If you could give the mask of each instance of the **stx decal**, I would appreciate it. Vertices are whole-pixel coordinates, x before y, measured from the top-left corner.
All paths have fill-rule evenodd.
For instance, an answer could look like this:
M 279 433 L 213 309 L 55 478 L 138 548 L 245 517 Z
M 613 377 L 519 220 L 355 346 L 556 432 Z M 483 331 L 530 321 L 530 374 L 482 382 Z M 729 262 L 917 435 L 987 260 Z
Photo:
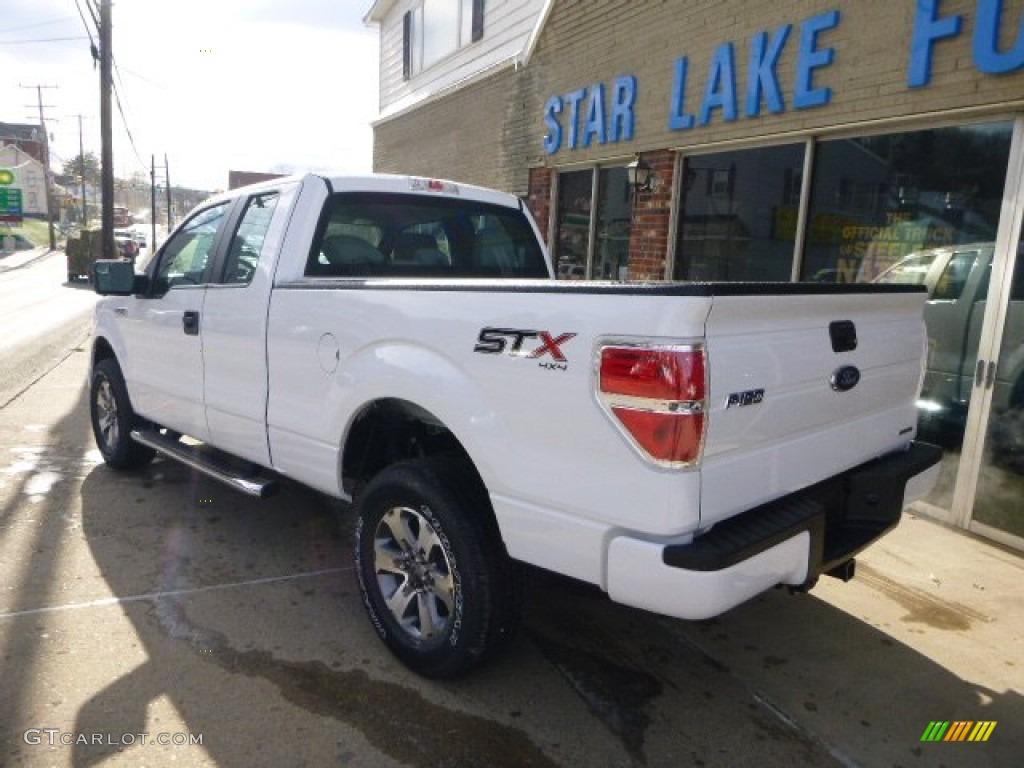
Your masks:
M 524 357 L 528 359 L 539 359 L 548 354 L 555 363 L 567 364 L 568 360 L 560 347 L 576 336 L 576 333 L 565 333 L 555 336 L 546 331 L 498 328 L 485 328 L 480 331 L 474 352 L 499 355 L 507 352 L 511 356 Z M 539 339 L 540 346 L 524 349 L 525 341 Z M 565 370 L 565 365 L 558 366 L 549 361 L 541 362 L 544 367 Z

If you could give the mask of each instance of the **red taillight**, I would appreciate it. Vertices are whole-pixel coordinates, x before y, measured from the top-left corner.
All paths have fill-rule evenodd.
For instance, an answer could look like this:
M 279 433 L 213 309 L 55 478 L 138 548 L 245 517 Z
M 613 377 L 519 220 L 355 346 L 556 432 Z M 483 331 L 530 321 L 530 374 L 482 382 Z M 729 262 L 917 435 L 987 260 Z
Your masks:
M 602 393 L 661 400 L 684 401 L 702 400 L 704 396 L 704 358 L 702 349 L 676 349 L 628 347 L 606 347 L 601 351 L 600 384 Z
M 698 460 L 703 436 L 704 413 L 680 414 L 635 410 L 613 406 L 611 410 L 636 441 L 651 457 L 661 461 L 676 463 L 692 463 Z
M 700 461 L 706 424 L 705 413 L 705 396 L 706 384 L 704 347 L 698 345 L 680 347 L 607 346 L 600 350 L 598 386 L 601 401 L 622 427 L 633 443 L 655 462 L 674 466 L 688 466 Z

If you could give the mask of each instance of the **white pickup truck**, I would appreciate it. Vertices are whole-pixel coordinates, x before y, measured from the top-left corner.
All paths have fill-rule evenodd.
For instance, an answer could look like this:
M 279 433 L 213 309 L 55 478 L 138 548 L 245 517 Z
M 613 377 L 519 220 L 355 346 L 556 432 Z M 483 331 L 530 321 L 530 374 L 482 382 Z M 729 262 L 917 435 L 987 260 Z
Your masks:
M 516 197 L 451 182 L 394 176 L 324 178 L 309 174 L 232 191 L 203 203 L 175 230 L 139 275 L 128 261 L 97 261 L 93 277 L 99 293 L 93 338 L 90 400 L 94 435 L 107 464 L 116 469 L 138 468 L 159 452 L 254 495 L 264 495 L 281 475 L 355 504 L 355 569 L 369 616 L 384 642 L 408 667 L 430 677 L 464 674 L 501 647 L 516 625 L 522 597 L 517 562 L 525 562 L 601 586 L 614 601 L 689 620 L 715 616 L 779 583 L 808 589 L 822 573 L 851 578 L 855 554 L 897 524 L 904 506 L 930 490 L 941 451 L 914 440 L 924 355 L 923 288 L 902 285 L 557 282 L 532 217 Z

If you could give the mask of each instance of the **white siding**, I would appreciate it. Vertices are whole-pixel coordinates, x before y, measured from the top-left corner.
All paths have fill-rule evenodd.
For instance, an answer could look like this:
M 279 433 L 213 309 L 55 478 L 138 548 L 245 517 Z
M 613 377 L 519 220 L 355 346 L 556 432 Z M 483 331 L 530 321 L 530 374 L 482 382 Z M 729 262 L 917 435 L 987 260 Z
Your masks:
M 417 74 L 407 81 L 403 80 L 403 15 L 415 4 L 415 0 L 401 0 L 394 4 L 380 26 L 380 117 L 387 117 L 418 103 L 479 73 L 520 56 L 524 51 L 544 4 L 544 0 L 485 0 L 483 39 L 462 48 L 450 56 Z
M 47 215 L 46 176 L 42 163 L 36 160 L 26 152 L 13 145 L 3 145 L 0 149 L 0 167 L 13 169 L 16 176 L 16 181 L 12 188 L 22 189 L 22 210 L 25 215 Z

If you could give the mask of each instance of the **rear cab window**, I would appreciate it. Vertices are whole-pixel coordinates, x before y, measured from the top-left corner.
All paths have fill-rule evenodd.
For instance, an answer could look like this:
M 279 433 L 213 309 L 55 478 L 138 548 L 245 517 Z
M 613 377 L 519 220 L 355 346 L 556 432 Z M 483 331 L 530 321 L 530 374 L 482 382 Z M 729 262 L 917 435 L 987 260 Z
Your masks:
M 545 278 L 549 276 L 542 250 L 524 213 L 516 209 L 464 199 L 435 198 L 401 193 L 363 193 L 344 192 L 334 194 L 327 203 L 305 270 L 306 277 L 358 277 L 491 278 Z

